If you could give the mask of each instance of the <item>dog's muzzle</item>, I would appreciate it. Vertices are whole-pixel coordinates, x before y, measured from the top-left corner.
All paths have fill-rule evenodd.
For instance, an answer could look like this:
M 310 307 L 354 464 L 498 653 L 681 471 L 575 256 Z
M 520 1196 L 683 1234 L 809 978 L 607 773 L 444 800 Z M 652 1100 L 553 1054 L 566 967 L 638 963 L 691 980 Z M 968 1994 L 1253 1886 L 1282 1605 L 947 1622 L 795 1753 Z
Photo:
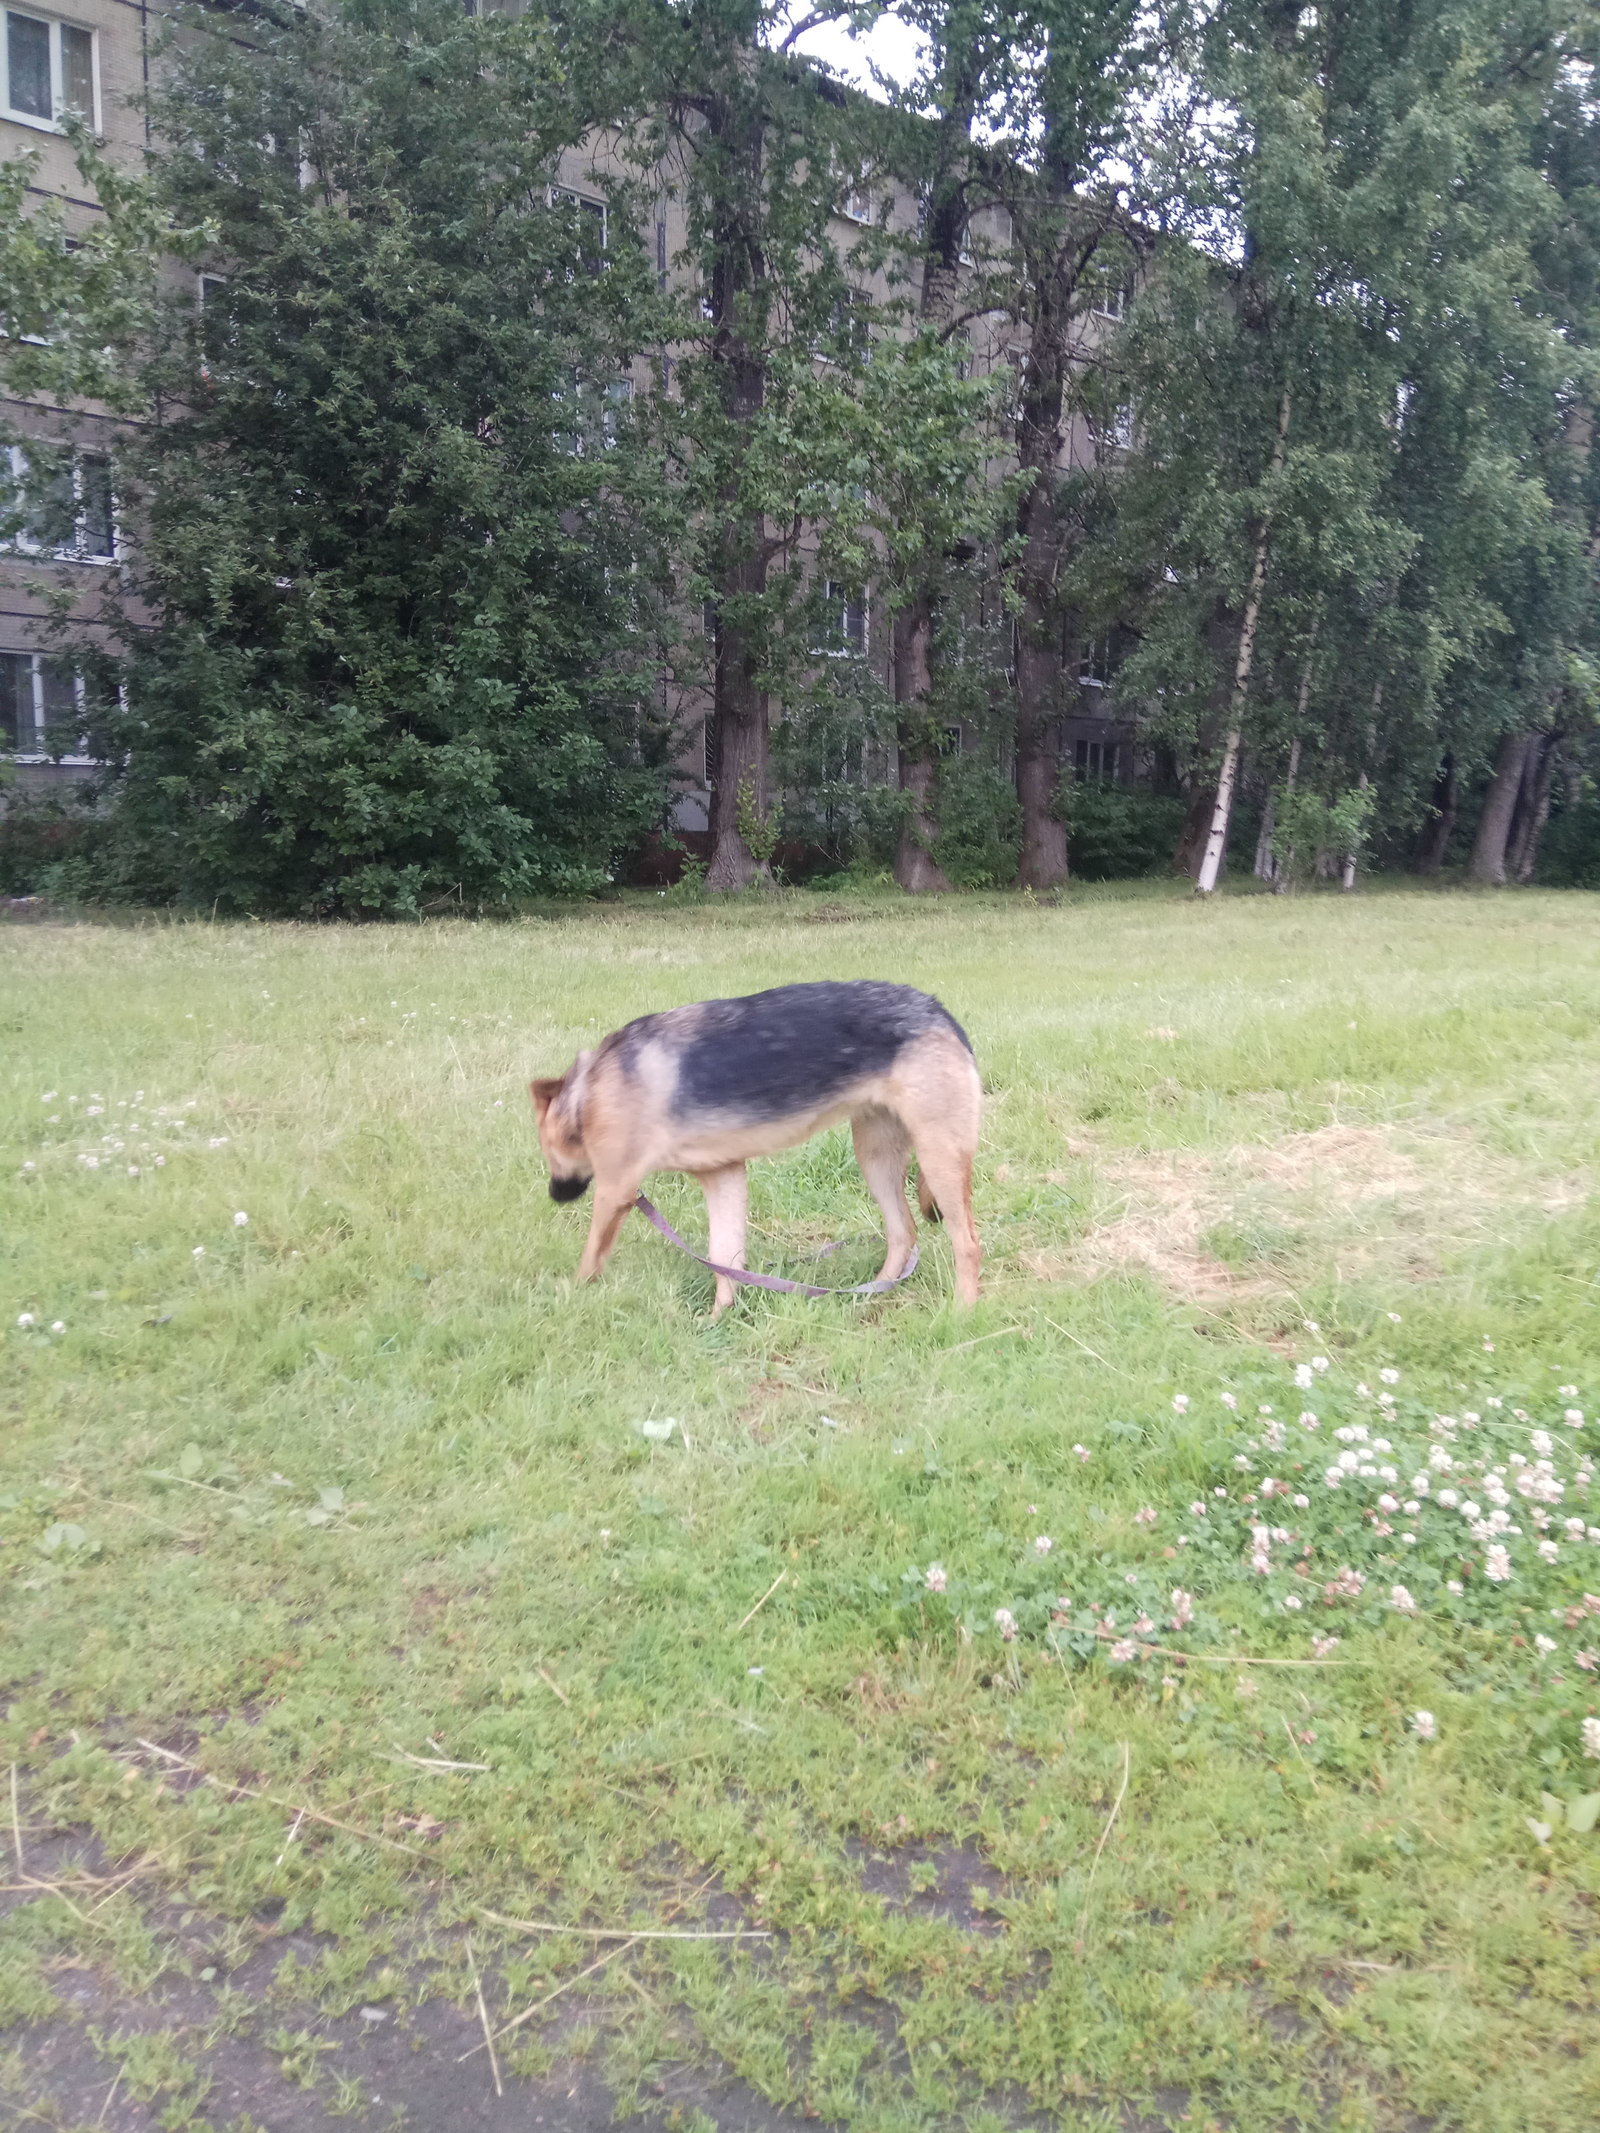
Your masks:
M 591 1176 L 582 1176 L 562 1177 L 552 1176 L 549 1183 L 549 1194 L 552 1200 L 562 1204 L 582 1198 L 592 1181 Z

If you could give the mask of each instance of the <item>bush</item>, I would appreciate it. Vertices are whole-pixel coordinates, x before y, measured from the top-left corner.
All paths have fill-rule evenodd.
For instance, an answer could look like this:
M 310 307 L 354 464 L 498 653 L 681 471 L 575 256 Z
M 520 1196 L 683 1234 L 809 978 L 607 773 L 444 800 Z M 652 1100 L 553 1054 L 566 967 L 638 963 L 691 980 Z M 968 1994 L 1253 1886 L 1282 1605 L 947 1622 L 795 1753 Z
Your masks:
M 1068 829 L 1070 866 L 1074 876 L 1089 881 L 1150 877 L 1168 871 L 1184 818 L 1185 802 L 1118 784 L 1067 780 L 1063 784 L 1060 807 Z
M 0 795 L 0 896 L 24 896 L 44 893 L 57 886 L 52 876 L 83 844 L 89 825 L 86 815 L 60 798 L 13 790 Z
M 1021 815 L 1013 785 L 991 764 L 979 755 L 962 755 L 946 760 L 941 770 L 939 793 L 939 832 L 933 846 L 933 856 L 955 887 L 976 889 L 1002 886 L 1015 881 L 1020 858 Z
M 1542 885 L 1591 889 L 1600 888 L 1600 789 L 1586 776 L 1577 794 L 1566 794 L 1553 810 L 1541 841 L 1535 878 Z

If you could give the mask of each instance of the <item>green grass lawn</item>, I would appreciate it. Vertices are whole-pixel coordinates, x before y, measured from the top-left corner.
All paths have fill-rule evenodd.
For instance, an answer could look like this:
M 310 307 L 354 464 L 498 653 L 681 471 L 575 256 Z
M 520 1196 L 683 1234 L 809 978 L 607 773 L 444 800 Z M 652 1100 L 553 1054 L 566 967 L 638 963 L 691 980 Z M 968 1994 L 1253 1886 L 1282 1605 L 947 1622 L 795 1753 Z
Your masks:
M 1232 897 L 1204 906 L 1164 888 L 923 904 L 786 899 L 696 910 L 649 898 L 513 926 L 16 926 L 0 934 L 0 1591 L 0 2113 L 51 2126 L 596 2125 L 904 2127 L 1446 2128 L 1567 2133 L 1600 2119 L 1595 1802 L 1600 1629 L 1600 1484 L 1586 1485 L 1598 1410 L 1600 905 L 1578 894 Z M 634 1220 L 599 1286 L 571 1281 L 588 1209 L 549 1203 L 524 1084 L 636 1013 L 790 980 L 873 975 L 934 990 L 970 1029 L 989 1093 L 977 1195 L 986 1295 L 961 1317 L 937 1230 L 906 1288 L 866 1304 L 746 1294 L 712 1327 L 709 1277 Z M 874 1214 L 840 1133 L 754 1170 L 752 1262 L 787 1268 L 840 1236 L 839 1280 L 874 1271 Z M 699 1192 L 664 1177 L 658 1204 L 700 1237 Z

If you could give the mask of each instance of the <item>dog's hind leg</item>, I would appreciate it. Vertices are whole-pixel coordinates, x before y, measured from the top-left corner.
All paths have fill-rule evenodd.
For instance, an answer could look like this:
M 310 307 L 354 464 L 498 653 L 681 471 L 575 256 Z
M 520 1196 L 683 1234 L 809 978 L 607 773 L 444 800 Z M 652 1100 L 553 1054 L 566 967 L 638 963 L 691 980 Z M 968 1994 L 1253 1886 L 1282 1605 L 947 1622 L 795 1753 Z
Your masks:
M 919 1198 L 925 1211 L 936 1206 L 948 1230 L 956 1264 L 956 1296 L 961 1305 L 973 1305 L 978 1299 L 981 1250 L 972 1209 L 972 1174 L 981 1124 L 981 1083 L 969 1056 L 955 1053 L 953 1047 L 930 1044 L 903 1074 L 899 1102 L 919 1163 Z
M 748 1204 L 748 1183 L 745 1165 L 741 1161 L 712 1171 L 695 1174 L 707 1200 L 709 1239 L 707 1257 L 718 1264 L 735 1269 L 744 1269 Z M 713 1317 L 717 1317 L 734 1300 L 737 1284 L 718 1274 Z
M 860 1113 L 851 1124 L 856 1159 L 870 1191 L 885 1218 L 886 1256 L 877 1279 L 896 1279 L 908 1265 L 915 1243 L 915 1229 L 906 1200 L 905 1184 L 910 1152 L 910 1139 L 900 1119 L 886 1109 L 875 1108 Z
M 919 1209 L 925 1221 L 942 1221 L 942 1213 L 935 1199 L 926 1175 L 922 1172 L 919 1164 L 919 1174 L 917 1184 L 917 1194 Z

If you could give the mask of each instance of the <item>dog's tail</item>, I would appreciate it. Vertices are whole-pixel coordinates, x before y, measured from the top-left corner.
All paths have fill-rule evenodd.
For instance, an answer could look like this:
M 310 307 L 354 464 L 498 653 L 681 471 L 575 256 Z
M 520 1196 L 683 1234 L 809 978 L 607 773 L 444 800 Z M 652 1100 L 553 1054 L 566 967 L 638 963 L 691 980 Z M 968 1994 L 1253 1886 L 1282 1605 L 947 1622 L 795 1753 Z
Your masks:
M 919 1172 L 917 1190 L 918 1202 L 923 1218 L 929 1221 L 942 1221 L 942 1214 L 934 1198 L 926 1177 Z

